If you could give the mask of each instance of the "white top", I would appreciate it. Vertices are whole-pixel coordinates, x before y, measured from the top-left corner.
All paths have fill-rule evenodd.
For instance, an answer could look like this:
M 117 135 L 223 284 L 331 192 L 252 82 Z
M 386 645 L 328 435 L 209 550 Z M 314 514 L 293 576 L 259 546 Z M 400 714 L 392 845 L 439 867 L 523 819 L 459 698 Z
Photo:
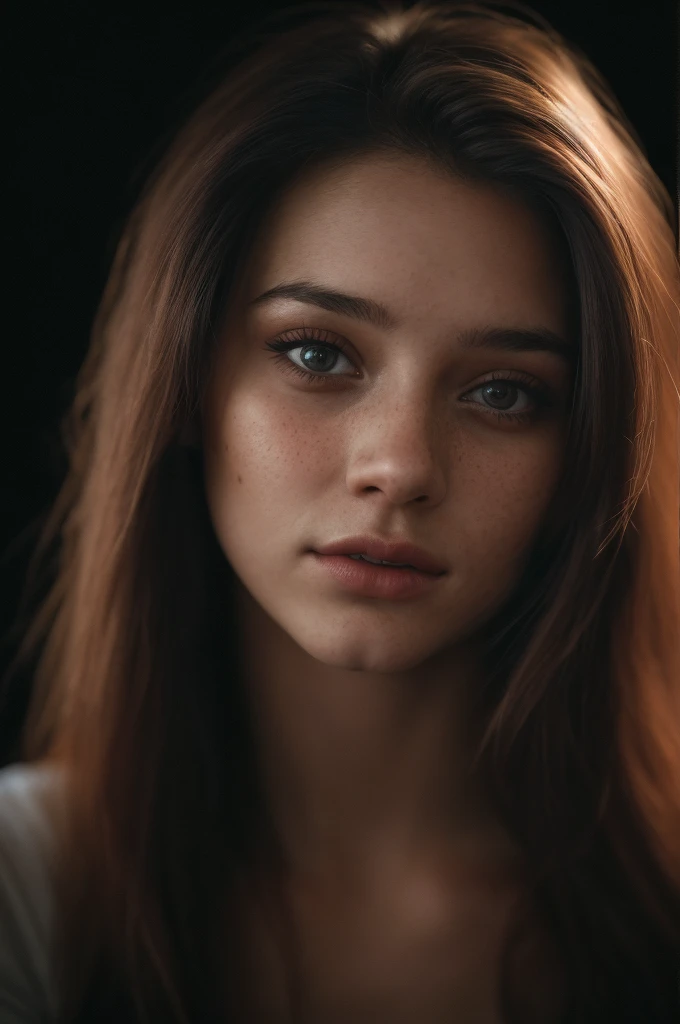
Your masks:
M 53 829 L 43 798 L 56 781 L 58 769 L 38 764 L 16 763 L 0 770 L 0 1023 L 5 1024 L 52 1024 L 56 1019 L 55 993 L 52 976 L 52 959 L 53 893 L 50 873 L 54 840 Z

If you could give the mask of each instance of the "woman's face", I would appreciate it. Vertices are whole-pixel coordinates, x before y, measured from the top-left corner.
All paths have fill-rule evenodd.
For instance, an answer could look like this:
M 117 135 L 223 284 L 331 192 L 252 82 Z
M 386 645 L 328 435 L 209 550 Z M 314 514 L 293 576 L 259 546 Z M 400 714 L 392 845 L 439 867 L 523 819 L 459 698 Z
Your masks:
M 238 578 L 269 618 L 315 660 L 338 667 L 381 672 L 407 671 L 466 640 L 507 600 L 524 564 L 560 476 L 572 372 L 568 352 L 466 343 L 473 333 L 482 341 L 490 328 L 552 332 L 570 346 L 564 263 L 552 235 L 534 212 L 488 186 L 464 184 L 414 158 L 377 155 L 305 174 L 284 195 L 262 224 L 233 289 L 202 417 L 206 495 L 217 537 Z M 334 541 L 360 535 L 413 543 L 428 551 L 447 571 L 417 596 L 399 600 L 358 595 L 343 588 L 313 552 Z M 266 290 L 299 281 L 384 305 L 389 315 L 380 323 L 286 296 L 254 303 Z M 268 346 L 276 340 L 296 341 L 288 351 L 274 352 Z

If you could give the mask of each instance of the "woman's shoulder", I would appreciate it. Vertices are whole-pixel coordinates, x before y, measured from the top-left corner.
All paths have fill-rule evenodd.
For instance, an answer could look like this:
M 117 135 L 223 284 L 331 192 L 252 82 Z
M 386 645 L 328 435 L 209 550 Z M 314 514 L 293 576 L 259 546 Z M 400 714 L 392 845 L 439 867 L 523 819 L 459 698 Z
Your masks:
M 50 801 L 60 789 L 62 774 L 57 766 L 44 763 L 15 763 L 0 769 L 0 1020 L 5 1024 L 31 1024 L 51 1020 L 54 1011 L 52 976 L 53 890 L 51 872 L 54 861 L 55 834 Z

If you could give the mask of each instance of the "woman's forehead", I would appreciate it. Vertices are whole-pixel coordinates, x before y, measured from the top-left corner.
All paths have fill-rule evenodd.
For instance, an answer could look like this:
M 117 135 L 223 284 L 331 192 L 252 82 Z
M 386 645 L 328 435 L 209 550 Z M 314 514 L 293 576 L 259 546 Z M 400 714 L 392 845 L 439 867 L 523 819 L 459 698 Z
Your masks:
M 321 169 L 292 185 L 260 223 L 243 274 L 243 298 L 248 302 L 286 280 L 316 280 L 349 294 L 370 295 L 393 311 L 393 318 L 403 322 L 442 321 L 442 326 L 457 320 L 466 325 L 478 316 L 480 305 L 507 320 L 540 320 L 556 331 L 562 327 L 566 300 L 563 261 L 557 251 L 555 233 L 534 208 L 490 185 L 464 182 L 409 159 L 400 162 L 374 157 L 329 171 Z

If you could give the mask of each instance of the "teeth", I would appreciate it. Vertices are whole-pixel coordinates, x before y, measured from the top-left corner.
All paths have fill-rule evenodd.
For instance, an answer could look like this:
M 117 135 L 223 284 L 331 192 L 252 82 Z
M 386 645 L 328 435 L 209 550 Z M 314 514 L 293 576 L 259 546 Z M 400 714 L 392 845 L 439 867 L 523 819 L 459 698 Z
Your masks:
M 394 567 L 399 567 L 414 568 L 408 564 L 402 563 L 394 563 L 383 560 L 377 560 L 361 554 L 351 554 L 350 557 L 356 560 L 365 560 L 373 564 L 393 566 Z

